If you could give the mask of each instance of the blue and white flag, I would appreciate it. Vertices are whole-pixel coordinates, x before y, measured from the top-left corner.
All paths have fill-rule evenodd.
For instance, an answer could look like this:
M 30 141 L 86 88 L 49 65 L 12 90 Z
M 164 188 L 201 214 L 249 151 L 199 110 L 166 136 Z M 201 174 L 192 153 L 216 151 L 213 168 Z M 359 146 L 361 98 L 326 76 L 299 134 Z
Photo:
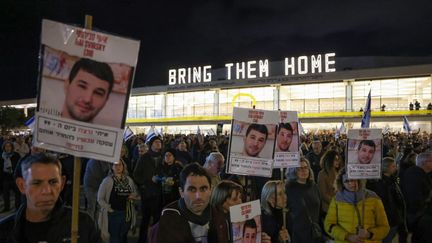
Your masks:
M 301 135 L 306 135 L 306 133 L 303 127 L 301 122 L 299 120 L 298 124 L 298 128 L 300 136 Z
M 151 126 L 149 131 L 147 135 L 145 143 L 149 143 L 149 142 L 153 137 L 158 136 L 158 135 L 155 130 L 154 126 Z
M 30 129 L 32 133 L 34 132 L 35 120 L 35 116 L 33 116 L 33 117 L 26 121 L 25 126 L 26 126 Z
M 365 106 L 363 115 L 361 123 L 361 128 L 369 128 L 370 124 L 371 114 L 371 89 L 369 92 Z
M 131 130 L 129 126 L 127 126 L 124 132 L 123 138 L 125 142 L 126 141 L 131 138 L 134 134 L 132 130 Z
M 336 129 L 335 139 L 336 138 L 337 140 L 340 136 L 342 134 L 346 133 L 345 129 L 346 131 L 345 125 L 343 120 L 339 128 Z
M 412 131 L 411 127 L 410 126 L 409 122 L 406 116 L 404 116 L 403 119 L 403 130 L 407 133 L 411 133 Z
M 197 128 L 197 134 L 201 134 L 201 131 L 199 125 Z

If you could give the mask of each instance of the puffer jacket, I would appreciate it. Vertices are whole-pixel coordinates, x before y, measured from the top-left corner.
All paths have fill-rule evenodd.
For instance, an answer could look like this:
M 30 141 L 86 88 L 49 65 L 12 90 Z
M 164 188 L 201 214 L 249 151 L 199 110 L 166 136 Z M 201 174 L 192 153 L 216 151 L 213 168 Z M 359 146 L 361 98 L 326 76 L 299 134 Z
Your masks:
M 349 242 L 345 239 L 348 234 L 356 234 L 359 224 L 360 226 L 359 219 L 364 219 L 364 227 L 368 232 L 372 233 L 370 239 L 366 240 L 365 243 L 377 243 L 382 241 L 388 233 L 390 228 L 388 222 L 384 207 L 380 199 L 374 192 L 365 189 L 365 201 L 361 200 L 355 205 L 352 203 L 347 201 L 342 197 L 342 193 L 338 192 L 331 202 L 324 222 L 324 226 L 327 233 L 335 239 L 335 243 L 344 242 Z M 364 218 L 362 214 L 363 201 L 365 202 L 364 213 Z

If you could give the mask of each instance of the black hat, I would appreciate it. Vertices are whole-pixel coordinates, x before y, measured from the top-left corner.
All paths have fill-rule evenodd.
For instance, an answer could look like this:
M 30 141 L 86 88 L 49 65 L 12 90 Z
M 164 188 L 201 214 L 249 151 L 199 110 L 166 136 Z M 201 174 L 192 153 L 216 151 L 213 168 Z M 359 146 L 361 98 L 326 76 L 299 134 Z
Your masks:
M 167 149 L 166 149 L 163 154 L 164 155 L 168 152 L 172 154 L 174 157 L 174 161 L 176 158 L 176 150 L 171 148 Z
M 148 140 L 147 144 L 149 148 L 150 149 L 151 149 L 153 142 L 158 139 L 161 141 L 162 141 L 162 138 L 158 136 L 155 136 L 151 137 L 149 141 Z

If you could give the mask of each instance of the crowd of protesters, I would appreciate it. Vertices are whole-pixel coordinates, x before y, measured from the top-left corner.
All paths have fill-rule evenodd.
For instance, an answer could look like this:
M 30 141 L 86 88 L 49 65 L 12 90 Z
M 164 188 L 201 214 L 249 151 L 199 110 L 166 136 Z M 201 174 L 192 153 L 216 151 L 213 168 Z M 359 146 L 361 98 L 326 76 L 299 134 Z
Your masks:
M 162 136 L 138 134 L 124 143 L 121 155 L 117 164 L 92 159 L 84 161 L 82 177 L 87 212 L 94 221 L 104 242 L 127 242 L 128 231 L 139 227 L 139 242 L 233 242 L 233 235 L 229 218 L 229 207 L 250 200 L 261 199 L 262 215 L 262 230 L 260 238 L 262 242 L 322 242 L 332 240 L 336 242 L 390 242 L 397 236 L 400 242 L 432 242 L 432 232 L 429 228 L 432 218 L 432 135 L 424 132 L 411 134 L 397 133 L 387 133 L 383 135 L 383 162 L 381 179 L 371 180 L 353 180 L 347 178 L 344 167 L 345 161 L 346 138 L 342 136 L 336 139 L 333 131 L 321 131 L 301 136 L 300 146 L 301 160 L 300 167 L 287 169 L 283 181 L 279 170 L 274 170 L 272 178 L 232 175 L 225 173 L 229 136 L 205 136 L 200 134 L 178 135 L 166 134 Z M 15 210 L 26 201 L 14 180 L 22 175 L 20 161 L 31 155 L 48 152 L 31 145 L 31 137 L 1 137 L 0 173 L 3 202 L 2 212 L 12 211 L 11 192 L 15 194 Z M 65 185 L 61 195 L 64 203 L 70 205 L 72 200 L 73 157 L 66 155 L 56 155 L 62 166 L 62 174 L 66 176 Z

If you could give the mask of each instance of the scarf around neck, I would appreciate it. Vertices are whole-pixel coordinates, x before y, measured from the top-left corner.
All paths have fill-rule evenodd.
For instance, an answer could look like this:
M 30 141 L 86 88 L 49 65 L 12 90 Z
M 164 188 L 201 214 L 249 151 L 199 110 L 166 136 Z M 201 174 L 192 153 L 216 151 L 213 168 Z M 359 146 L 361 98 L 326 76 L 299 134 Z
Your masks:
M 182 215 L 189 221 L 195 224 L 197 224 L 203 226 L 209 222 L 211 218 L 211 212 L 209 204 L 200 216 L 193 213 L 187 208 L 183 198 L 181 198 L 178 200 L 178 204 L 181 214 Z

